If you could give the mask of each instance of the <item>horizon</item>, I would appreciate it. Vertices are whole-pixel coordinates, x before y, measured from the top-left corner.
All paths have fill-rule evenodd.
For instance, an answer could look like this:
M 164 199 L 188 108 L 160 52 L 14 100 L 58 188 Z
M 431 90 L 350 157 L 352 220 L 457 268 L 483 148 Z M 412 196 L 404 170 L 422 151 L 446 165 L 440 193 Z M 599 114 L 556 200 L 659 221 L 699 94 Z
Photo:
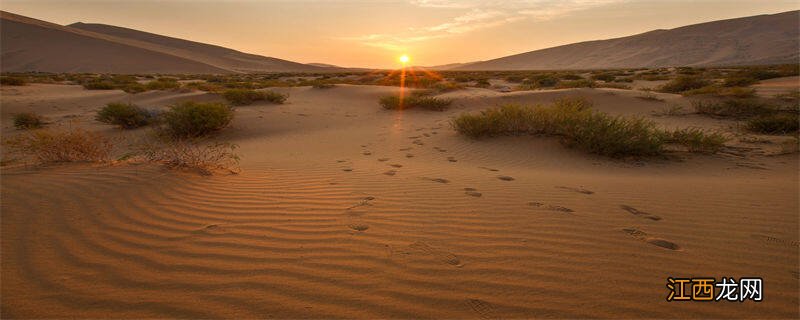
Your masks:
M 0 10 L 67 26 L 76 22 L 104 24 L 133 29 L 176 38 L 216 45 L 244 52 L 303 63 L 324 63 L 342 67 L 392 69 L 400 66 L 399 56 L 410 56 L 409 66 L 433 66 L 489 60 L 506 56 L 579 42 L 623 37 L 659 29 L 670 29 L 698 23 L 799 10 L 800 5 L 791 1 L 774 1 L 769 3 L 745 1 L 722 5 L 720 1 L 705 1 L 693 5 L 693 10 L 686 12 L 684 2 L 643 2 L 612 0 L 584 1 L 470 1 L 418 0 L 382 2 L 354 1 L 300 1 L 296 2 L 276 1 L 261 3 L 250 1 L 202 2 L 187 10 L 185 1 L 143 1 L 135 3 L 92 1 L 78 1 L 67 4 L 56 1 L 3 1 Z M 298 25 L 309 12 L 315 14 L 315 22 Z M 363 25 L 375 25 L 373 30 L 364 30 Z M 259 21 L 265 11 L 270 13 L 263 21 Z M 172 15 L 181 12 L 177 19 Z

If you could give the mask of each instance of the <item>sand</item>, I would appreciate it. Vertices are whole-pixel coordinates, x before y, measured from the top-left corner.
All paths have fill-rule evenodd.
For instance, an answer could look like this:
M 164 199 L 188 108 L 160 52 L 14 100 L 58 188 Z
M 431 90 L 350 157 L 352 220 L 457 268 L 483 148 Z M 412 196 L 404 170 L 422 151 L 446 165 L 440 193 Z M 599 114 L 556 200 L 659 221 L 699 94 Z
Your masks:
M 426 318 L 798 318 L 798 153 L 778 155 L 779 137 L 772 143 L 737 143 L 739 148 L 717 155 L 674 155 L 670 158 L 639 161 L 612 160 L 563 147 L 556 139 L 541 137 L 507 137 L 473 140 L 458 135 L 447 124 L 451 116 L 509 102 L 545 103 L 563 96 L 585 96 L 608 113 L 646 116 L 670 127 L 697 126 L 730 130 L 732 122 L 693 115 L 670 117 L 652 115 L 668 104 L 690 105 L 679 95 L 658 94 L 666 103 L 635 98 L 641 93 L 609 89 L 581 89 L 503 93 L 485 89 L 470 89 L 444 94 L 457 99 L 450 111 L 384 111 L 376 104 L 379 97 L 394 92 L 397 88 L 341 85 L 332 89 L 292 88 L 286 105 L 259 104 L 237 108 L 234 124 L 216 139 L 238 143 L 242 161 L 241 174 L 208 176 L 172 171 L 153 165 L 104 165 L 78 164 L 2 169 L 2 318 Z M 145 134 L 145 130 L 122 131 L 92 121 L 94 110 L 111 101 L 130 101 L 146 107 L 160 107 L 178 100 L 214 100 L 220 97 L 204 93 L 149 92 L 130 96 L 120 91 L 97 92 L 67 85 L 34 85 L 2 89 L 2 136 L 15 135 L 9 116 L 22 110 L 36 110 L 62 125 L 80 126 L 125 138 Z M 763 302 L 667 302 L 666 278 L 671 277 L 761 277 L 765 280 Z

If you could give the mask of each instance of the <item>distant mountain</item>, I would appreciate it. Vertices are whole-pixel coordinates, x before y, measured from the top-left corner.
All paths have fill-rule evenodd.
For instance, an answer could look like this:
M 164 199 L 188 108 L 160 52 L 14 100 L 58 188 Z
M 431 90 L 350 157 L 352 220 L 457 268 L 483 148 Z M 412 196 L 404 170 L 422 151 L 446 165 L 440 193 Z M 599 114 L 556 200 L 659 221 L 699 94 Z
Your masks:
M 753 65 L 764 64 L 797 63 L 800 58 L 800 10 L 781 13 L 723 20 L 691 25 L 668 30 L 656 30 L 636 35 L 614 39 L 583 42 L 534 51 L 466 65 L 457 67 L 452 70 L 537 70 L 622 68 L 645 67 Z
M 1 46 L 0 69 L 4 72 L 34 71 L 57 72 L 149 73 L 245 73 L 268 72 L 323 72 L 331 69 L 279 59 L 250 54 L 218 46 L 169 37 L 110 25 L 78 23 L 67 26 L 63 26 L 6 12 L 0 11 L 0 38 Z
M 431 66 L 426 66 L 416 67 L 419 68 L 429 70 L 444 71 L 448 70 L 452 70 L 465 67 L 472 64 L 476 63 L 478 62 L 469 62 L 467 63 L 454 63 L 441 65 Z

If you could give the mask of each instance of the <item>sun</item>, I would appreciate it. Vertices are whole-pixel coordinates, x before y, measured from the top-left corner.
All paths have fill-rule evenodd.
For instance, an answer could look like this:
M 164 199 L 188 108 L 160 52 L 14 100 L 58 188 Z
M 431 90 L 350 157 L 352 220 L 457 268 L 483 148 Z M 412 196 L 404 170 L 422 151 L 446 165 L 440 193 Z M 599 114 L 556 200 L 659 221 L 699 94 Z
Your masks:
M 410 59 L 408 56 L 408 55 L 403 54 L 405 55 L 403 55 L 399 57 L 399 61 L 404 64 L 408 63 Z

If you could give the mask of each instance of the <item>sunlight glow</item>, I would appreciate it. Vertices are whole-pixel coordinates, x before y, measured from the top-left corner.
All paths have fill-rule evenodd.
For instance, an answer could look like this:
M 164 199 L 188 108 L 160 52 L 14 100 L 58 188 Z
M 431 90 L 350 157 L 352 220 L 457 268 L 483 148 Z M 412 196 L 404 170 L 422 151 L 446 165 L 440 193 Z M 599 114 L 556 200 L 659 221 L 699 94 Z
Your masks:
M 403 55 L 399 57 L 400 62 L 404 64 L 404 65 L 409 62 L 410 59 L 409 59 L 408 55 L 404 55 L 406 54 Z

